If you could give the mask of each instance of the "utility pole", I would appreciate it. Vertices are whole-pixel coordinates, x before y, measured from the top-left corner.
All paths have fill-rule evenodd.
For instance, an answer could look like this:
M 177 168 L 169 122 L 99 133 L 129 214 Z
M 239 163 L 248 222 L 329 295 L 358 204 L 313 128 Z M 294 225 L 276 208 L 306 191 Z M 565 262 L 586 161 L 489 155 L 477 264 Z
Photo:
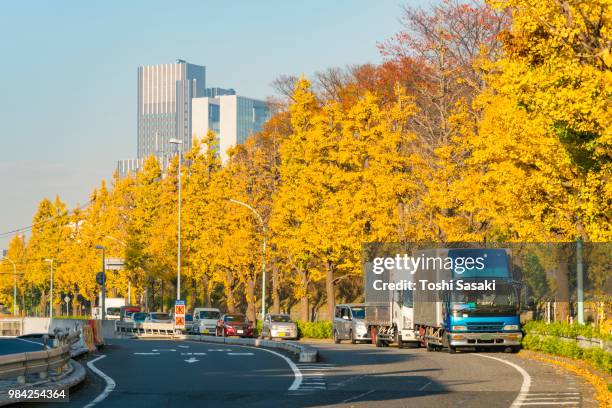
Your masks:
M 578 237 L 576 244 L 576 251 L 577 273 L 577 308 L 578 316 L 577 316 L 579 324 L 584 324 L 584 282 L 583 259 L 583 245 L 582 238 Z
M 104 320 L 106 315 L 105 307 L 106 293 L 106 284 L 105 261 L 105 247 L 101 245 L 97 245 L 95 248 L 99 250 L 102 250 L 102 287 L 101 312 L 101 316 L 102 320 Z

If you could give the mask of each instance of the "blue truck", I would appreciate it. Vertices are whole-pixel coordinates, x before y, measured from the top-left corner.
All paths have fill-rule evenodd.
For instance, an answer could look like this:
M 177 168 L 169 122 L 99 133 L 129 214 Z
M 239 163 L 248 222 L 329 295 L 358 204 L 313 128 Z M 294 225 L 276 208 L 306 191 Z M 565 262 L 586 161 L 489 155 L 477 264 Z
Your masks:
M 438 248 L 413 252 L 413 257 L 422 259 L 413 279 L 417 282 L 417 289 L 414 293 L 414 329 L 423 346 L 429 351 L 439 350 L 446 348 L 451 353 L 464 349 L 475 349 L 500 348 L 507 352 L 519 352 L 522 335 L 520 324 L 520 285 L 512 278 L 512 267 L 511 254 L 508 249 L 490 248 Z

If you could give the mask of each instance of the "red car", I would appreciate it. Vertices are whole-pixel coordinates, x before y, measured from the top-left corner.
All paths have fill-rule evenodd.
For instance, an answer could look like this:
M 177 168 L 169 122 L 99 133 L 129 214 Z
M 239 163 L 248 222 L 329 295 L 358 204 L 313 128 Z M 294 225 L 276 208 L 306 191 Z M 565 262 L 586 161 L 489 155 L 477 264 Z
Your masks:
M 225 314 L 217 321 L 216 330 L 216 336 L 225 337 L 231 336 L 248 337 L 254 337 L 254 325 L 247 319 L 245 315 L 239 314 Z

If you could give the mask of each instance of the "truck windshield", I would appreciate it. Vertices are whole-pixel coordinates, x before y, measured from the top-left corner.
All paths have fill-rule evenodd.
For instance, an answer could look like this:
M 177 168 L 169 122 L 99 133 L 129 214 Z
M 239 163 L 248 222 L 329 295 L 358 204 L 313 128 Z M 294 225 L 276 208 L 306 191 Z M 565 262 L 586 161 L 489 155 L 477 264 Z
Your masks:
M 358 319 L 364 319 L 365 317 L 365 309 L 362 307 L 352 307 L 351 309 L 353 318 Z
M 451 292 L 451 312 L 455 315 L 465 314 L 472 315 L 492 315 L 499 314 L 501 315 L 514 314 L 518 311 L 519 305 L 518 288 L 510 282 L 506 282 L 496 281 L 496 291 L 455 291 Z
M 215 319 L 215 320 L 219 319 L 220 315 L 221 314 L 217 311 L 200 311 L 199 314 L 199 319 Z
M 465 248 L 463 249 L 450 249 L 448 252 L 448 257 L 453 259 L 454 268 L 453 273 L 454 278 L 462 278 L 460 279 L 472 278 L 497 277 L 510 278 L 511 276 L 507 255 L 504 249 Z

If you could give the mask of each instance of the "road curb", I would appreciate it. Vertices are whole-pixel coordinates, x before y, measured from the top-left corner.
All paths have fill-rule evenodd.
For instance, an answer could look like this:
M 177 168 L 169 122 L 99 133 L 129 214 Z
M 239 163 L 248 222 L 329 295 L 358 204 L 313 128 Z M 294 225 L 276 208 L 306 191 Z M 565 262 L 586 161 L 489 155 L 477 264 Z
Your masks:
M 256 347 L 261 347 L 284 350 L 298 355 L 300 363 L 310 363 L 317 362 L 318 358 L 318 350 L 312 346 L 281 341 L 245 338 L 241 338 L 221 337 L 201 335 L 181 335 L 176 337 L 177 338 L 223 344 L 242 345 Z
M 10 387 L 10 389 L 21 390 L 36 389 L 40 390 L 44 389 L 53 390 L 68 390 L 72 387 L 82 382 L 86 376 L 86 370 L 81 364 L 73 360 L 70 360 L 71 369 L 62 375 L 57 377 L 50 377 L 49 379 L 31 384 L 27 384 L 20 386 Z M 8 394 L 8 389 L 0 390 L 0 406 L 4 406 L 27 401 L 25 398 L 17 399 L 9 399 Z

